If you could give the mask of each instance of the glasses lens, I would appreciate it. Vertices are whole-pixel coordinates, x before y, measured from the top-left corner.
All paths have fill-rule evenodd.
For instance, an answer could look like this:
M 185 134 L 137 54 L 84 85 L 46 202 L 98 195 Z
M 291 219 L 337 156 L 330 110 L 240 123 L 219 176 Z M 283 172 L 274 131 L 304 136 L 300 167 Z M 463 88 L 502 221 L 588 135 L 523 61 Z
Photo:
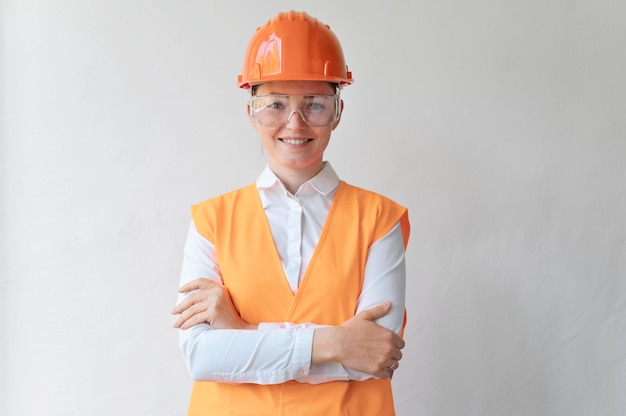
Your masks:
M 268 127 L 277 127 L 287 124 L 290 118 L 294 116 L 294 112 L 297 112 L 302 119 L 310 126 L 325 126 L 331 124 L 336 121 L 338 116 L 337 111 L 339 98 L 338 95 L 265 95 L 263 96 L 253 96 L 250 103 L 254 118 L 260 125 Z

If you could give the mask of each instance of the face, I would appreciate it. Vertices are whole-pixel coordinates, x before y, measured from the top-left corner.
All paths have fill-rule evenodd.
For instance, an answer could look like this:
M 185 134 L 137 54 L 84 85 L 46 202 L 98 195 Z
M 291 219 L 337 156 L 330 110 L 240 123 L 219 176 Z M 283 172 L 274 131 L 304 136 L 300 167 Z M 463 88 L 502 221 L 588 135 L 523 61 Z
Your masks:
M 250 114 L 250 107 L 248 107 L 249 118 L 252 125 L 258 133 L 264 150 L 269 158 L 269 166 L 279 177 L 283 174 L 297 174 L 312 177 L 322 169 L 323 154 L 329 142 L 331 133 L 339 123 L 339 119 L 330 125 L 318 127 L 309 126 L 301 117 L 298 112 L 294 112 L 286 124 L 278 127 L 267 127 L 259 125 Z M 257 85 L 255 91 L 255 95 L 279 94 L 283 95 L 308 93 L 312 95 L 317 94 L 335 94 L 335 88 L 327 82 L 313 81 L 277 81 Z

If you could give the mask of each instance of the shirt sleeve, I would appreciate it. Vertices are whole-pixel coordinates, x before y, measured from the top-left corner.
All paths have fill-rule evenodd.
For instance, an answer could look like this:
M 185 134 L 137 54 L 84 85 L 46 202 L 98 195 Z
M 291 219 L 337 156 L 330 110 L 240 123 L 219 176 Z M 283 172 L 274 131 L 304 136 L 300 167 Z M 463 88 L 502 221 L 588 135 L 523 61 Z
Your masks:
M 406 272 L 404 242 L 400 223 L 397 224 L 384 236 L 370 247 L 364 273 L 364 279 L 362 291 L 357 304 L 357 313 L 379 305 L 388 300 L 392 303 L 391 312 L 376 321 L 380 325 L 401 334 L 404 325 Z
M 186 330 L 179 330 L 179 341 L 183 356 L 193 380 L 206 380 L 231 383 L 275 384 L 305 376 L 309 374 L 314 328 L 295 328 L 271 330 L 232 330 L 226 329 L 214 330 L 207 324 L 200 324 Z M 213 245 L 199 234 L 192 222 L 185 245 L 180 285 L 200 277 L 207 278 L 222 282 Z M 180 294 L 178 301 L 182 301 L 186 295 Z
M 310 366 L 314 329 L 324 327 L 314 323 L 298 324 L 284 323 L 261 323 L 258 330 L 212 330 L 208 324 L 197 325 L 187 330 L 180 330 L 180 345 L 190 373 L 195 380 L 208 380 L 232 383 L 244 383 L 271 384 L 294 380 L 304 383 L 316 384 L 325 382 L 343 380 L 370 380 L 371 375 L 346 368 L 338 362 L 331 362 Z M 388 301 L 392 301 L 392 309 L 387 315 L 377 320 L 378 324 L 400 334 L 404 321 L 405 295 L 405 254 L 401 229 L 398 223 L 383 237 L 370 247 L 366 264 L 363 287 L 357 305 L 357 313 Z M 185 247 L 181 285 L 198 277 L 204 277 L 221 281 L 213 245 L 200 235 L 192 222 Z M 181 294 L 179 302 L 183 299 Z
M 388 300 L 393 304 L 389 313 L 376 321 L 380 325 L 392 330 L 400 335 L 404 326 L 406 272 L 404 243 L 400 223 L 397 223 L 391 231 L 371 246 L 366 264 L 362 291 L 358 300 L 356 313 L 360 312 L 379 305 Z M 366 380 L 372 378 L 371 375 L 345 368 L 351 380 Z

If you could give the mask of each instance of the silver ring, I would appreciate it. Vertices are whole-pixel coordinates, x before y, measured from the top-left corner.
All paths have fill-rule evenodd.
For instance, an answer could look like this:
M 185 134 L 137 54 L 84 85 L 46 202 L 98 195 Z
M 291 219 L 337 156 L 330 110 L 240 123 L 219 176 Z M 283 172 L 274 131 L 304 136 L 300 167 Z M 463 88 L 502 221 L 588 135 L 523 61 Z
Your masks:
M 399 364 L 399 362 L 397 360 L 393 360 L 392 363 L 392 365 L 388 368 L 392 371 L 398 368 Z

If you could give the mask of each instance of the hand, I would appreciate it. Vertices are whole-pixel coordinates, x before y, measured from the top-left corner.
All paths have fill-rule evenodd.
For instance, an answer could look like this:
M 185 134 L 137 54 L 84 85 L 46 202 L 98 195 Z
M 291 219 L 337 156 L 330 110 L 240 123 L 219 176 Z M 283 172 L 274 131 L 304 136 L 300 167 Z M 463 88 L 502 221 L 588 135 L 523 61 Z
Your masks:
M 195 292 L 190 294 L 179 304 L 174 309 L 171 313 L 179 316 L 174 325 L 175 328 L 186 329 L 199 324 L 207 322 L 213 329 L 252 329 L 253 326 L 242 320 L 230 297 L 228 289 L 220 283 L 210 279 L 202 278 L 198 278 L 182 286 L 179 290 L 180 293 Z
M 398 366 L 398 362 L 402 357 L 401 349 L 405 346 L 404 340 L 394 332 L 375 323 L 376 319 L 386 315 L 391 310 L 391 304 L 387 301 L 385 304 L 363 311 L 348 320 L 338 327 L 316 329 L 314 338 L 313 363 L 327 361 L 337 361 L 350 369 L 366 373 L 382 379 L 389 378 Z

